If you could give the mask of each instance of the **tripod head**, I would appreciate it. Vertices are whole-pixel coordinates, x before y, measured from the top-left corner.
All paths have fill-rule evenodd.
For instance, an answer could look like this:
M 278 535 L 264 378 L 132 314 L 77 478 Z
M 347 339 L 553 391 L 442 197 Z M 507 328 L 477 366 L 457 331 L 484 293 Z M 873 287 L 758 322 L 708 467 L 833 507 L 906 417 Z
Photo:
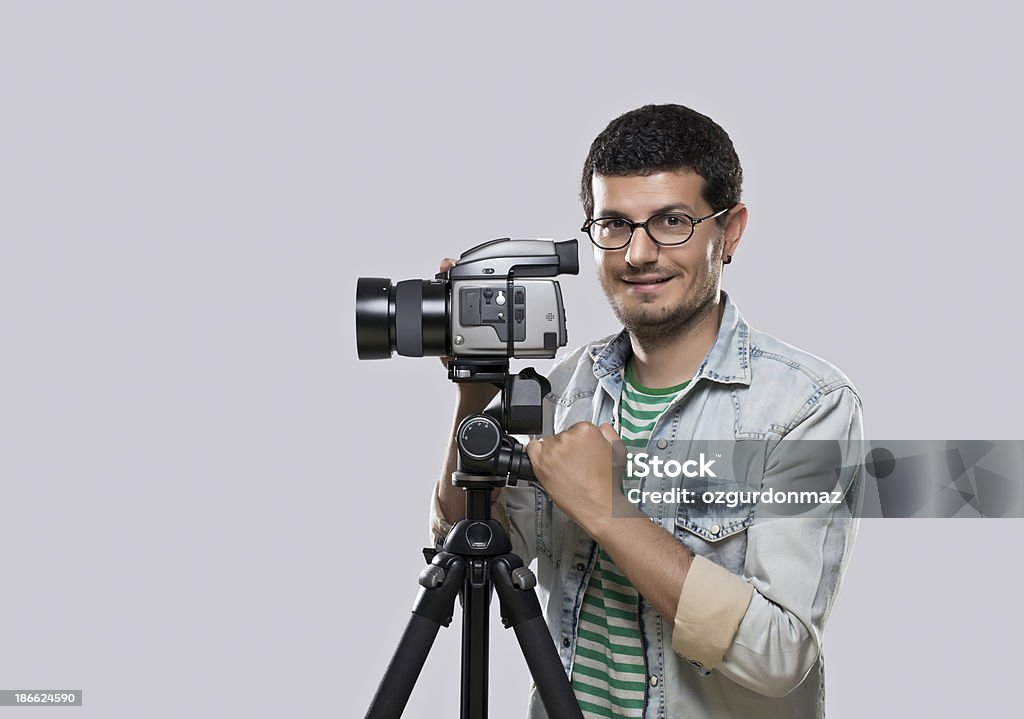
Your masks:
M 531 367 L 514 374 L 510 373 L 507 358 L 481 359 L 453 358 L 449 360 L 449 378 L 455 382 L 488 382 L 500 387 L 500 392 L 483 412 L 465 418 L 457 428 L 458 468 L 453 477 L 453 484 L 468 489 L 492 489 L 507 485 L 515 487 L 519 479 L 535 480 L 524 446 L 508 433 L 538 434 L 543 431 L 543 398 L 550 390 L 550 382 Z

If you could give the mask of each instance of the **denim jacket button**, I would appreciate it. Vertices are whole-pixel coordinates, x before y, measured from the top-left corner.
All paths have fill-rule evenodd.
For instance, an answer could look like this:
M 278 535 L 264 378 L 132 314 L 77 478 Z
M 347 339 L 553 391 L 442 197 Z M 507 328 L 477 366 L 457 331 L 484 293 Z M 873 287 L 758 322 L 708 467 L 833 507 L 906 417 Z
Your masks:
M 721 526 L 717 524 L 716 524 L 712 526 L 710 530 L 713 535 L 718 535 L 721 531 Z
M 652 687 L 656 687 L 658 683 L 658 677 L 659 676 L 655 675 L 650 677 L 650 684 Z
M 582 563 L 577 563 L 576 566 L 576 570 L 582 573 L 585 569 L 585 565 Z
M 570 646 L 571 642 L 570 638 L 567 637 L 563 638 L 562 643 L 563 647 L 567 647 L 566 648 Z
M 656 445 L 658 449 L 662 449 L 663 450 L 667 448 L 668 444 L 668 440 L 664 439 L 659 439 Z

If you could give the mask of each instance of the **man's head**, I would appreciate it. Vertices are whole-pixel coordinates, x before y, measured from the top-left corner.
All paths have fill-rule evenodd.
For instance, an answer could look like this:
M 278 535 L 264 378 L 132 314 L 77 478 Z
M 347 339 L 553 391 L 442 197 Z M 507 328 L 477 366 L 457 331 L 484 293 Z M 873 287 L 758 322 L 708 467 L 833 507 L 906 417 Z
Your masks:
M 581 197 L 589 221 L 604 218 L 622 218 L 615 225 L 620 227 L 668 214 L 669 218 L 650 225 L 654 238 L 642 227 L 634 227 L 628 245 L 619 249 L 594 249 L 600 282 L 617 316 L 635 338 L 646 344 L 660 344 L 698 324 L 718 305 L 722 265 L 735 251 L 746 223 L 746 209 L 739 203 L 743 171 L 730 139 L 723 129 L 707 117 L 680 105 L 645 106 L 613 120 L 593 143 L 584 166 Z M 681 244 L 666 246 L 654 242 L 679 242 L 667 231 L 660 235 L 656 227 L 689 227 L 690 218 L 696 221 L 692 235 Z M 701 220 L 724 209 L 716 219 Z

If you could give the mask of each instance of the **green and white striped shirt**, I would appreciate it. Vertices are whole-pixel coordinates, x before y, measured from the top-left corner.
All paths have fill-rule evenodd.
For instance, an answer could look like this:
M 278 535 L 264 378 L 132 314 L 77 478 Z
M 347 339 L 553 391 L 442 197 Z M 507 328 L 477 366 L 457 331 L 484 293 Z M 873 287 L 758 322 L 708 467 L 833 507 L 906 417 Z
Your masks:
M 596 563 L 584 596 L 578 625 L 576 653 L 573 670 L 572 685 L 584 715 L 588 718 L 642 718 L 647 677 L 643 646 L 639 625 L 639 594 L 603 549 L 599 548 Z M 628 448 L 646 447 L 658 418 L 686 387 L 687 383 L 664 389 L 648 388 L 638 384 L 627 362 L 623 391 L 620 403 L 620 436 Z

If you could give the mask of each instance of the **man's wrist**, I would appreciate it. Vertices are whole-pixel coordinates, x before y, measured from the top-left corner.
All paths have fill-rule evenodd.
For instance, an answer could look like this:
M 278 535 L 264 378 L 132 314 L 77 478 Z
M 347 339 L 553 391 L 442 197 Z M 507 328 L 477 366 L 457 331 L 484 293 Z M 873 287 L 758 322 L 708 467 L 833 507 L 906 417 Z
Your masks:
M 622 502 L 618 502 L 613 497 L 613 505 L 610 513 L 605 513 L 587 518 L 580 522 L 597 544 L 603 546 L 609 543 L 615 533 L 629 531 L 636 521 L 641 520 L 649 521 L 649 517 L 639 510 L 636 505 L 622 497 Z

